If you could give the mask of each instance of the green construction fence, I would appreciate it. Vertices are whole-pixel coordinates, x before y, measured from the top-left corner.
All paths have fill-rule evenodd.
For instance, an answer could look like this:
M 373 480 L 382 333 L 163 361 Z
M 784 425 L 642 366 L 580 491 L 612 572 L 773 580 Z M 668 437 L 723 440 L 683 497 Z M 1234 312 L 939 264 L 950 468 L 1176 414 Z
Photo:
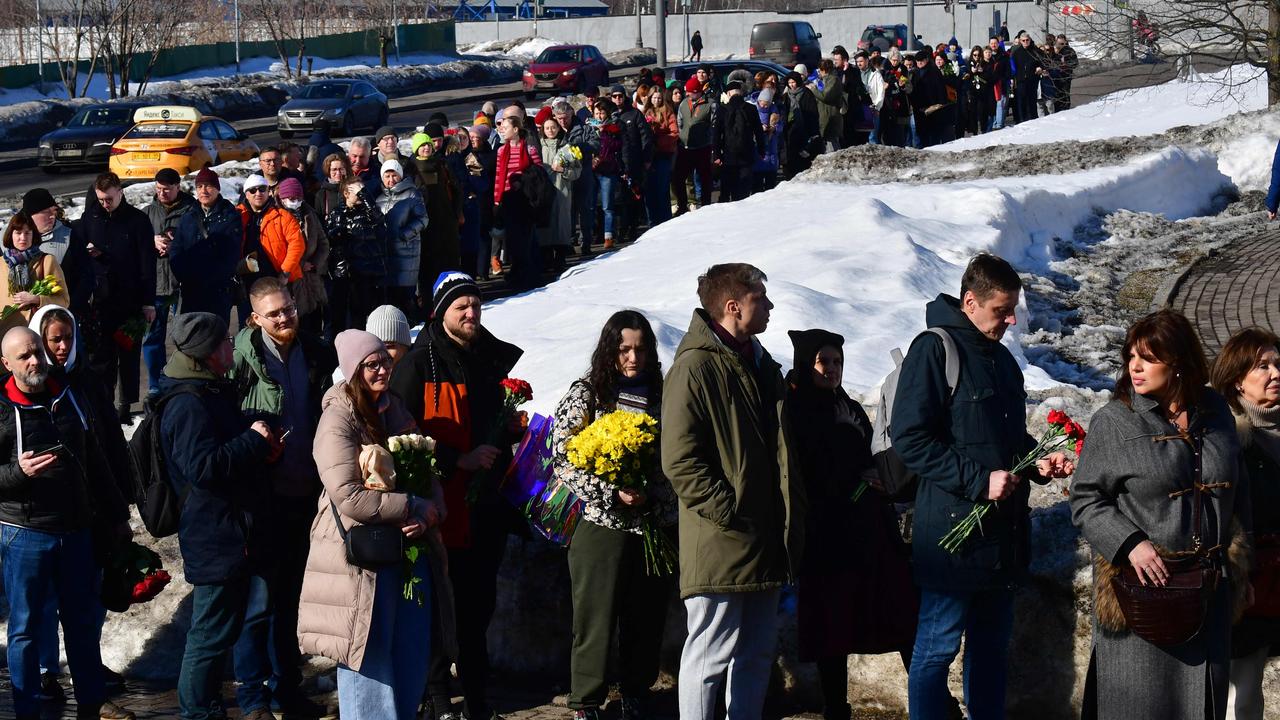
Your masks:
M 235 44 L 230 42 L 178 47 L 162 51 L 151 74 L 151 78 L 161 78 L 203 68 L 235 64 Z M 319 36 L 305 39 L 305 56 L 331 59 L 365 55 L 379 55 L 378 35 L 374 30 Z M 399 30 L 400 51 L 404 53 L 427 52 L 450 54 L 456 52 L 454 20 L 438 22 L 400 25 Z M 39 64 L 32 64 L 0 67 L 0 88 L 20 88 L 40 82 Z M 241 60 L 253 57 L 277 57 L 276 45 L 269 41 L 254 41 L 240 43 Z M 60 78 L 57 63 L 48 62 L 43 65 L 45 82 L 56 81 Z M 131 80 L 141 81 L 145 61 L 140 56 L 134 63 Z M 285 43 L 288 57 L 297 57 L 299 41 L 291 40 Z M 81 74 L 87 72 L 90 64 L 86 59 L 79 62 Z

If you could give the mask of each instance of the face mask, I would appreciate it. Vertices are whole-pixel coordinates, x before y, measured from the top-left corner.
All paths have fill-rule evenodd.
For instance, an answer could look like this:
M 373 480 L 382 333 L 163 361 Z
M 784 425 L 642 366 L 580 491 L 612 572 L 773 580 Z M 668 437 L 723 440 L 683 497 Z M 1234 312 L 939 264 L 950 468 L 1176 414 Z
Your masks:
M 303 202 L 299 199 L 284 199 L 280 201 L 286 209 L 292 211 L 296 211 L 301 208 Z

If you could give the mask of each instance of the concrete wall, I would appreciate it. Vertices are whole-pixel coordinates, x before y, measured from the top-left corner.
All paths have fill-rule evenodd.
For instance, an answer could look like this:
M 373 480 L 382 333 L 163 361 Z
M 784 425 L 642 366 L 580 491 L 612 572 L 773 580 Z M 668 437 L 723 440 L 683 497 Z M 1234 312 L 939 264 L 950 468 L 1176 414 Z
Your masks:
M 824 54 L 839 43 L 853 51 L 865 27 L 870 24 L 906 23 L 906 5 L 900 5 L 829 9 L 812 13 L 738 12 L 699 13 L 689 15 L 689 29 L 702 31 L 705 57 L 746 57 L 751 29 L 755 23 L 787 19 L 808 21 L 823 36 L 820 41 Z M 568 43 L 594 44 L 606 53 L 636 47 L 636 21 L 634 16 L 610 16 L 597 18 L 538 20 L 535 34 L 533 20 L 457 23 L 456 36 L 459 46 L 479 42 L 536 35 Z M 977 10 L 967 11 L 962 1 L 954 15 L 946 13 L 941 4 L 917 4 L 915 16 L 915 30 L 930 45 L 947 41 L 954 33 L 964 47 L 985 43 L 995 10 L 1002 11 L 1012 33 L 1026 28 L 1039 40 L 1043 37 L 1046 16 L 1044 7 L 1030 2 L 979 2 Z M 676 60 L 685 52 L 684 15 L 675 15 L 667 17 L 667 42 L 669 59 Z M 1055 33 L 1066 32 L 1074 38 L 1082 33 L 1083 25 L 1059 14 L 1056 4 L 1050 16 L 1050 30 Z M 644 46 L 655 46 L 657 23 L 653 15 L 645 15 L 642 24 Z

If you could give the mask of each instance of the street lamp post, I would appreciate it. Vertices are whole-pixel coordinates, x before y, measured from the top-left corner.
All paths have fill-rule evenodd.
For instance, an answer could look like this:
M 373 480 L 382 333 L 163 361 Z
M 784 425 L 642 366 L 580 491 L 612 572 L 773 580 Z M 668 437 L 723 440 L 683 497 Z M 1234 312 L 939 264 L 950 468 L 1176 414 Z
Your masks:
M 642 0 L 635 0 L 636 30 L 636 48 L 643 48 L 642 30 Z
M 667 64 L 666 43 L 666 0 L 654 0 L 655 17 L 657 25 L 657 36 L 656 40 L 657 60 L 658 67 L 663 67 Z
M 44 84 L 43 66 L 44 64 L 42 34 L 44 25 L 41 11 L 40 0 L 35 0 L 35 9 L 37 25 L 38 72 L 39 83 Z
M 241 36 L 239 0 L 234 0 L 233 8 L 234 20 L 235 70 L 237 77 L 241 71 L 241 57 L 240 50 Z

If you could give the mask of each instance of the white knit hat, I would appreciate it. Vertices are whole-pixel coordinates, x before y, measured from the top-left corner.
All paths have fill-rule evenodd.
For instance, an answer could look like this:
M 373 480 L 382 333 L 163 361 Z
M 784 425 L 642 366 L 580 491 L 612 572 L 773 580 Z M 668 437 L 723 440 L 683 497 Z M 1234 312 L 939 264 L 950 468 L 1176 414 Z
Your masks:
M 392 305 L 382 305 L 373 310 L 367 318 L 365 330 L 377 337 L 385 343 L 396 343 L 401 345 L 408 346 L 412 344 L 409 324 L 405 315 L 400 309 Z
M 389 171 L 393 171 L 402 178 L 404 177 L 404 171 L 400 162 L 393 159 L 383 162 L 380 169 L 380 175 L 384 174 Z
M 794 66 L 793 71 L 799 74 L 803 77 L 807 77 L 809 73 L 808 68 L 802 63 L 801 63 Z

